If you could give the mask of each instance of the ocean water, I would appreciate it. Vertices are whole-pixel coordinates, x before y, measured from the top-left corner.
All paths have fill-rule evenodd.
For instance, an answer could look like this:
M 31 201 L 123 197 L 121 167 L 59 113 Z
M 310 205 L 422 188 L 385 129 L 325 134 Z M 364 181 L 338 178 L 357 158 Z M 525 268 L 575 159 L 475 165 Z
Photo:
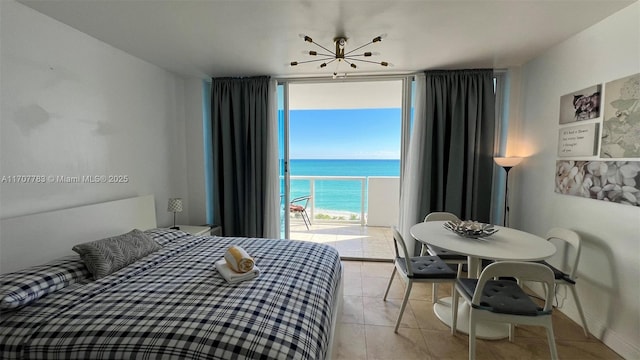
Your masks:
M 291 176 L 356 176 L 360 177 L 379 176 L 400 176 L 400 160 L 345 160 L 339 159 L 321 160 L 315 159 L 311 160 L 297 159 L 291 159 L 290 164 Z M 361 180 L 315 180 L 315 195 L 314 199 L 316 211 L 316 215 L 324 211 L 361 213 Z M 291 199 L 310 194 L 310 180 L 299 180 L 291 179 Z M 365 210 L 366 208 L 366 180 L 365 182 Z

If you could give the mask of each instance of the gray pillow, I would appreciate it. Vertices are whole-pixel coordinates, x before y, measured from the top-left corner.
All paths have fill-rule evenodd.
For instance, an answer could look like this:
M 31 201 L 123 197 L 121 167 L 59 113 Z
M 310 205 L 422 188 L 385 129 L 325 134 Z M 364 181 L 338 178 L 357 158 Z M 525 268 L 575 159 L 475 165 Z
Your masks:
M 98 279 L 111 274 L 145 256 L 162 248 L 151 237 L 139 230 L 135 229 L 128 233 L 117 236 L 77 245 L 71 249 L 78 253 L 95 279 Z

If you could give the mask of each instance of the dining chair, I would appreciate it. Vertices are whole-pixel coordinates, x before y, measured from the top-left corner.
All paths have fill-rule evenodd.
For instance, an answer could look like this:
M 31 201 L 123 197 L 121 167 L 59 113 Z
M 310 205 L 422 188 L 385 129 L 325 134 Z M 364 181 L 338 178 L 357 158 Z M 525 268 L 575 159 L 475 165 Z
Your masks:
M 442 260 L 436 256 L 424 256 L 410 257 L 406 245 L 402 236 L 396 226 L 392 226 L 395 253 L 394 268 L 383 298 L 385 302 L 394 278 L 397 272 L 406 284 L 403 302 L 395 325 L 394 332 L 397 333 L 414 282 L 429 282 L 433 283 L 446 282 L 453 283 L 456 278 L 456 273 Z M 402 251 L 402 257 L 399 251 L 399 247 Z
M 588 338 L 588 328 L 580 301 L 575 287 L 577 277 L 576 275 L 581 253 L 581 237 L 574 231 L 562 228 L 553 228 L 546 234 L 546 239 L 550 241 L 557 240 L 565 245 L 565 263 L 561 266 L 557 267 L 545 261 L 538 261 L 550 268 L 554 274 L 555 283 L 554 294 L 560 284 L 566 286 L 571 290 L 581 320 L 584 333 Z
M 422 243 L 420 256 L 423 256 L 427 251 L 429 255 L 440 257 L 445 263 L 456 266 L 457 270 L 457 277 L 461 276 L 462 269 L 464 264 L 467 264 L 467 256 L 431 245 Z M 433 212 L 426 215 L 423 222 L 434 221 L 457 221 L 460 219 L 455 215 L 448 212 Z M 438 297 L 437 293 L 439 288 L 435 282 L 432 286 L 432 302 L 436 304 Z
M 300 214 L 308 231 L 311 224 L 311 222 L 306 210 L 309 202 L 311 198 L 311 194 L 295 198 L 290 201 L 289 209 L 290 213 L 296 213 Z
M 502 261 L 490 264 L 482 272 L 479 279 L 460 278 L 456 280 L 452 303 L 453 318 L 451 330 L 452 334 L 456 333 L 458 300 L 460 295 L 470 306 L 469 329 L 469 360 L 475 359 L 476 341 L 476 323 L 487 321 L 505 323 L 509 323 L 509 341 L 513 342 L 515 324 L 542 326 L 546 328 L 548 342 L 552 360 L 558 358 L 552 323 L 553 298 L 554 274 L 547 266 L 534 262 Z M 541 283 L 545 288 L 545 300 L 543 308 L 539 307 L 519 285 L 525 281 Z M 503 277 L 514 278 L 518 281 L 499 279 Z

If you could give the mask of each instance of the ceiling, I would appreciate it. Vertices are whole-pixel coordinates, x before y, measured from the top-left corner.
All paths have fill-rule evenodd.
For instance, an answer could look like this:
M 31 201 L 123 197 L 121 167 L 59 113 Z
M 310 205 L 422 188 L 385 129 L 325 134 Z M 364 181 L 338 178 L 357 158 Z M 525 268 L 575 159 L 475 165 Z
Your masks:
M 362 50 L 380 52 L 376 60 L 392 62 L 393 67 L 387 68 L 372 64 L 359 65 L 357 70 L 348 69 L 349 74 L 402 73 L 431 69 L 472 68 L 483 67 L 504 68 L 523 64 L 545 50 L 636 1 L 632 0 L 439 0 L 200 0 L 18 0 L 23 4 L 135 56 L 169 70 L 186 76 L 209 77 L 271 75 L 280 77 L 330 75 L 335 68 L 318 69 L 317 63 L 289 66 L 290 61 L 311 59 L 303 51 L 318 50 L 298 36 L 302 32 L 327 48 L 334 49 L 333 38 L 340 35 L 348 38 L 347 51 L 372 40 L 376 35 L 387 34 L 385 39 Z M 342 64 L 340 70 L 348 68 Z

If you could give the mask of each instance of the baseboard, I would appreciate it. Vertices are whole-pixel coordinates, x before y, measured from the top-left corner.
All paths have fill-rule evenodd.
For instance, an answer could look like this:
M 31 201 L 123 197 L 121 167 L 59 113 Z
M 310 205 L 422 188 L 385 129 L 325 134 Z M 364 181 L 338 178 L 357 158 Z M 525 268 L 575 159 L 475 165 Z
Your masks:
M 585 314 L 590 334 L 598 339 L 619 355 L 626 359 L 640 359 L 640 348 L 638 344 L 632 344 L 621 335 L 615 331 L 608 328 L 602 323 L 587 314 Z M 576 306 L 565 306 L 568 307 L 572 307 L 572 309 L 555 309 L 560 311 L 572 320 L 578 324 L 581 324 Z
M 585 312 L 585 316 L 588 328 L 590 334 L 604 343 L 608 347 L 622 357 L 626 359 L 640 359 L 640 344 L 634 344 L 625 338 L 623 334 L 618 333 L 608 327 L 598 319 L 592 317 L 589 313 Z M 555 308 L 554 311 L 559 311 L 565 315 L 581 327 L 582 323 L 577 309 L 570 294 L 568 300 L 565 293 L 565 300 L 562 308 Z M 543 297 L 543 292 L 541 287 L 533 286 L 528 286 L 538 295 Z M 564 286 L 560 288 L 567 289 Z

